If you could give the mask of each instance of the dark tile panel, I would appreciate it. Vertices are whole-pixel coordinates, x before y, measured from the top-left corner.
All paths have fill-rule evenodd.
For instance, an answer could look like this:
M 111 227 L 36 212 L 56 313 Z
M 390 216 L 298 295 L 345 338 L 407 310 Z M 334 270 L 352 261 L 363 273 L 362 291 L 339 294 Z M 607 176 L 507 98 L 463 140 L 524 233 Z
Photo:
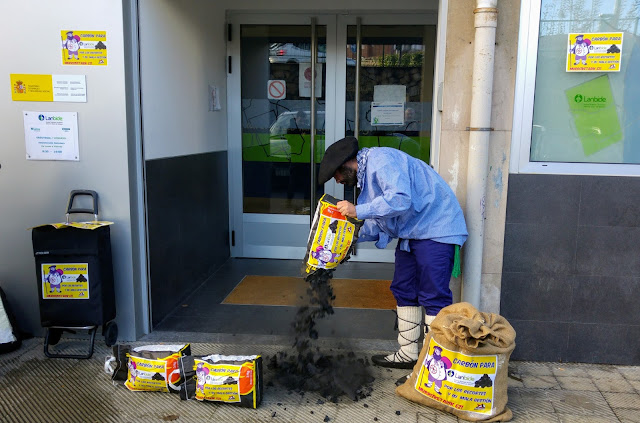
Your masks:
M 572 290 L 575 285 L 573 282 L 574 276 L 554 274 L 507 273 L 503 273 L 501 287 L 501 314 L 508 319 L 550 321 L 567 321 L 571 318 L 572 302 Z
M 576 230 L 575 226 L 562 225 L 507 223 L 505 230 L 503 272 L 544 273 L 573 274 L 575 269 L 575 256 Z
M 509 323 L 513 326 L 516 332 L 516 347 L 510 359 L 525 361 L 553 361 L 551 362 L 566 361 L 567 346 L 569 323 L 563 322 L 548 322 L 529 320 L 508 319 Z
M 146 161 L 147 205 L 149 240 L 149 261 L 153 325 L 159 323 L 175 307 L 229 258 L 228 223 L 227 152 L 216 152 Z
M 639 364 L 640 312 L 636 299 L 640 281 L 640 211 L 640 179 L 624 177 L 530 175 L 510 175 L 501 299 L 501 312 L 518 331 L 517 348 L 513 357 L 517 359 L 630 364 Z M 547 339 L 547 352 L 537 347 L 540 339 Z M 579 219 L 574 211 L 579 205 Z
M 573 280 L 573 295 L 570 321 L 578 323 L 615 324 L 640 324 L 640 308 L 638 301 L 640 290 L 640 277 L 577 276 Z
M 577 273 L 584 275 L 621 276 L 635 276 L 640 275 L 640 228 L 616 227 L 601 227 L 579 226 L 578 233 L 576 259 Z
M 583 178 L 579 224 L 587 226 L 607 226 L 640 227 L 640 178 L 634 177 L 598 177 L 592 176 Z
M 640 333 L 640 325 L 583 324 L 579 323 L 574 323 L 569 325 L 568 348 L 566 361 L 573 362 L 598 363 L 629 365 L 640 365 L 640 349 L 639 345 Z
M 581 177 L 577 176 L 547 175 L 509 174 L 509 183 L 506 216 L 506 223 L 552 224 L 575 225 L 578 218 Z

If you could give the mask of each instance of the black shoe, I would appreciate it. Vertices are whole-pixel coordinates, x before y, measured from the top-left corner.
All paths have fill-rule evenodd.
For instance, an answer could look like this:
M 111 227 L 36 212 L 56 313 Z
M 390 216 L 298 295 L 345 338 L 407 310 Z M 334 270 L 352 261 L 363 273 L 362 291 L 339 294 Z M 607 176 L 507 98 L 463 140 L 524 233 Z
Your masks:
M 372 362 L 376 365 L 383 367 L 391 368 L 404 369 L 413 369 L 418 360 L 410 361 L 391 361 L 386 359 L 387 355 L 373 355 L 372 358 Z

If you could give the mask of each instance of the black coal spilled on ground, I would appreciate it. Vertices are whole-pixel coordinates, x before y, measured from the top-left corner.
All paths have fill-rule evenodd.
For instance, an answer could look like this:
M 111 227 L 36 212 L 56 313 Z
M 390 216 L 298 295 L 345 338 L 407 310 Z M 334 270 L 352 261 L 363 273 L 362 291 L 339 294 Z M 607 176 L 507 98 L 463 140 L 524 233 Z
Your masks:
M 305 392 L 317 392 L 330 401 L 337 402 L 339 397 L 345 395 L 355 401 L 370 396 L 374 379 L 369 370 L 370 364 L 367 359 L 359 358 L 352 352 L 330 355 L 323 352 L 312 342 L 318 338 L 318 333 L 315 327 L 316 320 L 333 314 L 332 302 L 335 298 L 331 284 L 333 270 L 319 269 L 305 278 L 309 285 L 307 291 L 310 299 L 309 304 L 299 308 L 293 326 L 295 337 L 293 349 L 290 353 L 279 352 L 269 360 L 268 367 L 276 373 L 275 382 L 301 394 Z

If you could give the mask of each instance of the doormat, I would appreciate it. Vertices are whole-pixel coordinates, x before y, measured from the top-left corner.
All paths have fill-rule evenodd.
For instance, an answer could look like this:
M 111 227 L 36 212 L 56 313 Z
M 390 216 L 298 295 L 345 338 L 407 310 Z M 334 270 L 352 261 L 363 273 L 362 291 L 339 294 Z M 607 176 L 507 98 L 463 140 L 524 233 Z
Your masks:
M 263 305 L 294 306 L 308 305 L 308 300 L 307 288 L 308 284 L 302 277 L 288 277 L 247 275 L 243 279 L 225 299 L 222 304 Z M 332 279 L 332 284 L 335 297 L 333 307 L 340 308 L 385 309 L 396 309 L 396 302 L 389 288 L 391 281 L 385 280 L 359 279 Z

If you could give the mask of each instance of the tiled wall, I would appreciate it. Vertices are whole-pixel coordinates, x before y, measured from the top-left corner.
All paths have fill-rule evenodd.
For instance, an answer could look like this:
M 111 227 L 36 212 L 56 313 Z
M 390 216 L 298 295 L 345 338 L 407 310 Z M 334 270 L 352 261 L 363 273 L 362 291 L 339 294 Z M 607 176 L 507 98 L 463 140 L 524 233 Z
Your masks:
M 640 365 L 640 178 L 512 174 L 509 178 L 501 298 L 501 313 L 517 330 L 516 348 L 511 358 L 518 360 L 629 364 Z
M 154 327 L 189 294 L 212 274 L 230 256 L 228 201 L 227 155 L 225 151 L 152 160 L 146 162 L 147 200 L 149 239 L 149 262 L 152 309 L 152 322 Z

